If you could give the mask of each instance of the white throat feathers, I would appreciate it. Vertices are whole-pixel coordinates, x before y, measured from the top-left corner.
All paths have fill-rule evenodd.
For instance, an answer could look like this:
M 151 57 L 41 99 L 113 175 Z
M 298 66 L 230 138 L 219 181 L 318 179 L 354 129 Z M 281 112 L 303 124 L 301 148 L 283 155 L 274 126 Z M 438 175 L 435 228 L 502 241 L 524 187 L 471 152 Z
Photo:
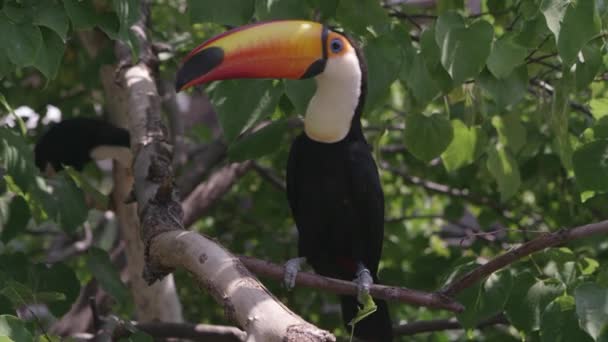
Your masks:
M 335 143 L 345 138 L 350 130 L 352 121 L 361 91 L 361 70 L 356 53 L 353 49 L 340 56 L 336 56 L 328 59 L 324 71 L 315 77 L 317 89 L 308 106 L 304 121 L 306 135 L 313 140 L 325 143 Z

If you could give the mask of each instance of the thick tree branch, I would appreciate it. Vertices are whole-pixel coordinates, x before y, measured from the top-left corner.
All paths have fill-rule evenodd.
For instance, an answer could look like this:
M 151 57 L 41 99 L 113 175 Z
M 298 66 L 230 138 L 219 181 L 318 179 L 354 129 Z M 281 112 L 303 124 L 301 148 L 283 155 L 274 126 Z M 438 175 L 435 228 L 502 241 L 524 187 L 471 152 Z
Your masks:
M 374 284 L 370 290 L 370 294 L 376 298 L 432 308 L 449 310 L 455 312 L 461 312 L 464 308 L 462 305 L 447 297 L 437 293 L 430 293 L 404 288 L 400 288 Z M 306 272 L 298 272 L 296 279 L 296 285 L 308 287 L 338 294 L 357 295 L 357 287 L 356 283 L 326 277 Z M 284 274 L 284 267 L 262 260 L 245 256 L 239 256 L 244 265 L 256 274 L 278 280 L 283 280 Z
M 608 234 L 608 220 L 568 229 L 565 229 L 543 235 L 536 238 L 518 247 L 495 258 L 446 285 L 440 292 L 447 296 L 452 297 L 484 278 L 496 271 L 524 257 L 549 247 L 555 246 L 578 239 L 603 234 Z
M 241 342 L 246 340 L 246 333 L 236 327 L 202 324 L 180 323 L 152 322 L 145 323 L 137 322 L 130 322 L 130 325 L 140 330 L 157 339 L 167 339 L 171 338 L 184 339 L 195 341 L 207 342 L 211 341 L 216 342 Z M 114 339 L 124 338 L 130 336 L 131 332 L 125 327 L 121 327 L 115 332 Z
M 289 310 L 268 291 L 242 264 L 239 260 L 222 247 L 213 241 L 194 232 L 180 231 L 170 231 L 160 235 L 152 241 L 150 251 L 151 260 L 169 268 L 183 267 L 191 273 L 200 286 L 213 296 L 216 301 L 222 303 L 227 317 L 237 322 L 247 333 L 248 337 L 253 341 L 335 341 L 334 336 L 311 325 Z
M 183 212 L 173 180 L 172 151 L 160 114 L 160 100 L 154 76 L 155 67 L 157 62 L 147 39 L 145 22 L 149 1 L 143 1 L 142 6 L 142 19 L 130 29 L 138 39 L 141 53 L 138 64 L 131 65 L 130 51 L 122 46 L 117 49 L 117 55 L 122 66 L 119 79 L 127 94 L 131 143 L 135 156 L 133 164 L 134 184 L 134 196 L 137 202 L 146 254 L 146 263 L 143 276 L 150 284 L 160 279 L 177 267 L 183 267 L 194 275 L 199 284 L 211 294 L 225 309 L 226 316 L 236 321 L 252 341 L 335 341 L 335 336 L 308 323 L 285 307 L 231 254 L 215 242 L 198 234 L 183 230 Z
M 249 170 L 251 166 L 251 162 L 244 162 L 242 163 L 233 163 L 225 166 L 217 170 L 203 183 L 196 187 L 182 203 L 182 207 L 184 212 L 184 225 L 187 227 L 191 225 L 197 220 L 220 198 L 230 189 L 235 182 Z

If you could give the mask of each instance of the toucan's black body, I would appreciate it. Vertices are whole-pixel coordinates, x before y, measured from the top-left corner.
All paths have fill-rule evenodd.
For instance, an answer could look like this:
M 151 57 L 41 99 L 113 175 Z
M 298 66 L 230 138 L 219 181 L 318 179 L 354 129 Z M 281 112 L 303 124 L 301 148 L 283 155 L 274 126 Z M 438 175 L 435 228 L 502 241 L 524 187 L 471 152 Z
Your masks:
M 378 282 L 377 272 L 382 250 L 384 230 L 384 197 L 376 165 L 361 128 L 360 117 L 366 93 L 366 68 L 362 54 L 357 50 L 362 73 L 361 93 L 348 135 L 342 140 L 335 143 L 323 143 L 312 140 L 304 133 L 300 134 L 292 144 L 287 165 L 287 196 L 299 234 L 299 256 L 304 257 L 318 274 L 348 280 L 355 278 L 358 263 L 362 263 L 371 273 L 374 283 Z M 379 341 L 392 341 L 392 326 L 386 302 L 381 300 L 375 300 L 378 310 L 373 314 L 357 324 L 355 328 L 355 336 L 368 340 Z M 355 296 L 341 296 L 342 313 L 345 324 L 351 321 L 358 311 L 358 302 Z
M 100 146 L 114 146 L 129 147 L 130 140 L 129 133 L 127 130 L 114 126 L 102 120 L 90 118 L 75 118 L 64 120 L 51 126 L 49 130 L 37 141 L 35 148 L 35 161 L 37 166 L 41 171 L 45 171 L 47 164 L 51 165 L 55 171 L 59 171 L 63 169 L 63 165 L 71 166 L 80 171 L 86 163 L 92 160 L 91 155 L 92 150 Z
M 363 263 L 370 271 L 376 284 L 378 282 L 377 271 L 382 249 L 383 237 L 384 204 L 382 191 L 376 167 L 368 146 L 361 132 L 352 132 L 341 142 L 330 144 L 315 142 L 302 133 L 294 142 L 290 153 L 287 171 L 287 186 L 288 198 L 299 233 L 299 256 L 306 257 L 307 262 L 321 275 L 348 280 L 355 278 L 357 261 Z M 376 300 L 378 311 L 356 325 L 355 335 L 364 338 L 382 338 L 378 341 L 390 341 L 392 326 L 385 301 Z M 343 320 L 346 324 L 354 317 L 358 309 L 356 296 L 341 296 Z

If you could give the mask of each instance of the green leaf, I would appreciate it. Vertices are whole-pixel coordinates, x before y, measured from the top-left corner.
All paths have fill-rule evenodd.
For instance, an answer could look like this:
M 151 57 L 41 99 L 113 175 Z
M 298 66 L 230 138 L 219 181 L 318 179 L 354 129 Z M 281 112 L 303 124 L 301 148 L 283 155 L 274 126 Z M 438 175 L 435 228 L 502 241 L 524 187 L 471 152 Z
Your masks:
M 517 112 L 511 112 L 510 114 L 503 116 L 496 116 L 492 117 L 492 124 L 497 130 L 499 138 L 499 142 L 510 149 L 515 155 L 526 143 L 526 129 L 521 123 L 521 121 Z
M 33 64 L 42 46 L 42 36 L 39 28 L 28 23 L 20 24 L 13 23 L 0 12 L 0 31 L 4 37 L 3 45 L 6 53 L 10 61 L 18 67 L 22 67 L 29 66 Z
M 478 76 L 477 80 L 484 93 L 496 102 L 497 107 L 502 108 L 519 103 L 524 97 L 527 91 L 528 79 L 527 69 L 525 66 L 521 66 L 513 71 L 509 76 L 503 79 L 497 79 L 489 72 L 485 70 Z
M 573 154 L 573 168 L 577 183 L 581 190 L 608 191 L 608 139 L 602 139 L 587 143 L 579 147 Z
M 546 264 L 543 268 L 543 273 L 550 277 L 557 279 L 569 287 L 577 281 L 578 272 L 576 255 L 570 250 L 566 248 L 561 248 L 557 249 L 552 249 L 545 252 L 542 255 L 548 259 Z
M 16 312 L 15 311 L 12 304 L 9 299 L 5 296 L 0 295 L 0 315 L 5 314 L 13 314 Z
M 74 29 L 79 30 L 83 30 L 90 29 L 97 25 L 98 19 L 97 15 L 93 6 L 93 2 L 91 1 L 67 0 L 63 0 L 64 7 L 66 12 L 72 23 Z
M 443 116 L 439 114 L 435 114 L 428 116 L 412 113 L 406 117 L 406 125 L 404 135 L 406 145 L 409 151 L 417 158 L 423 161 L 427 162 L 439 156 L 448 146 L 452 140 L 453 136 L 452 126 L 448 120 Z
M 139 44 L 136 37 L 134 37 L 130 29 L 140 18 L 140 1 L 136 0 L 113 0 L 113 7 L 118 19 L 119 24 L 118 39 L 126 43 L 130 46 L 134 59 L 139 55 Z
M 2 10 L 7 17 L 12 21 L 18 23 L 31 22 L 33 18 L 34 14 L 32 7 L 23 4 L 8 2 L 3 6 Z
M 364 294 L 362 300 L 363 298 L 363 306 L 360 308 L 355 316 L 348 324 L 349 325 L 354 327 L 357 323 L 364 319 L 372 314 L 377 311 L 377 306 L 373 300 L 370 294 Z
M 122 338 L 117 341 L 125 342 L 123 341 L 134 342 L 154 342 L 155 340 L 153 337 L 141 331 L 136 331 L 136 332 L 132 334 L 127 338 Z
M 275 109 L 283 91 L 280 83 L 269 80 L 228 80 L 220 83 L 213 92 L 212 102 L 215 107 L 226 138 L 229 142 L 235 140 L 242 131 L 250 127 L 260 119 L 272 113 Z
M 74 232 L 87 218 L 88 214 L 88 210 L 82 190 L 78 188 L 72 179 L 67 174 L 63 174 L 63 176 L 59 183 L 54 188 L 55 198 L 60 201 L 61 205 L 58 206 L 58 216 L 57 221 L 66 232 Z
M 308 106 L 308 105 L 316 90 L 316 87 L 314 79 L 295 80 L 287 80 L 287 79 L 283 81 L 285 93 L 294 106 L 297 114 L 304 115 Z
M 577 60 L 576 65 L 576 89 L 580 91 L 587 87 L 594 79 L 602 64 L 602 52 L 601 47 L 597 44 L 589 43 L 582 47 L 582 60 Z
M 397 79 L 403 58 L 399 44 L 392 36 L 387 34 L 371 40 L 367 43 L 364 49 L 364 53 L 366 57 L 368 69 L 368 91 L 365 106 L 365 112 L 369 112 L 374 108 L 382 104 L 389 90 L 390 85 Z
M 228 156 L 231 161 L 241 161 L 251 159 L 255 159 L 271 153 L 281 147 L 281 139 L 287 127 L 287 120 L 279 120 L 271 123 L 258 131 L 238 140 L 229 147 L 228 152 Z
M 601 287 L 594 283 L 583 283 L 575 289 L 574 294 L 576 305 L 576 312 L 582 328 L 595 340 L 607 341 L 608 335 L 608 289 Z
M 28 261 L 26 256 L 22 254 L 14 254 L 10 255 L 3 255 L 0 265 L 0 292 L 9 299 L 15 307 L 21 307 L 28 304 L 46 304 L 55 316 L 60 317 L 68 311 L 79 294 L 80 290 L 80 283 L 71 268 L 62 263 L 57 263 L 49 267 L 42 264 L 33 264 Z
M 565 289 L 564 285 L 560 282 L 552 281 L 554 280 L 537 281 L 529 271 L 525 271 L 516 275 L 513 279 L 513 287 L 510 295 L 505 307 L 505 313 L 514 327 L 527 333 L 540 329 L 541 315 L 550 301 L 564 293 Z
M 82 173 L 75 170 L 69 166 L 65 166 L 64 170 L 81 190 L 87 194 L 93 197 L 96 203 L 102 205 L 105 209 L 108 205 L 109 200 L 108 197 L 102 193 L 96 188 L 84 177 Z
M 558 52 L 566 67 L 570 66 L 574 63 L 579 52 L 587 42 L 600 32 L 600 20 L 595 8 L 595 1 L 592 0 L 580 1 L 581 0 L 571 3 L 568 7 L 564 18 L 560 28 L 559 35 L 556 35 Z
M 435 38 L 436 37 L 434 25 L 423 31 L 420 38 L 420 42 L 421 52 L 428 71 L 438 87 L 446 94 L 455 86 L 451 77 L 441 63 L 441 52 Z
M 193 0 L 188 0 L 188 11 L 190 14 L 191 21 L 194 23 L 201 22 L 211 22 L 220 24 L 237 26 L 247 23 L 253 15 L 254 11 L 254 4 L 255 0 L 226 0 L 217 2 Z
M 0 48 L 0 80 L 11 73 L 14 69 L 15 67 L 13 64 L 10 60 L 5 50 L 6 49 Z
M 8 337 L 13 341 L 19 342 L 24 341 L 34 341 L 33 337 L 29 330 L 28 330 L 25 322 L 14 316 L 10 315 L 0 315 L 0 336 L 4 336 Z
M 524 47 L 514 42 L 510 36 L 503 36 L 494 43 L 492 50 L 488 58 L 487 63 L 488 68 L 496 78 L 501 79 L 510 75 L 514 69 L 523 63 L 525 58 L 528 54 L 528 50 Z
M 506 201 L 516 194 L 520 186 L 521 182 L 518 164 L 509 151 L 501 144 L 488 147 L 488 154 L 487 167 L 490 172 L 498 184 L 498 189 L 501 196 L 501 201 Z
M 86 263 L 88 268 L 92 273 L 103 289 L 115 299 L 119 303 L 125 303 L 130 301 L 130 295 L 128 289 L 122 282 L 116 268 L 113 265 L 107 252 L 98 248 L 92 248 L 87 251 Z
M 442 46 L 450 30 L 458 28 L 466 28 L 464 20 L 462 16 L 455 12 L 446 12 L 438 17 L 435 24 L 434 33 L 434 38 L 437 46 Z
M 309 18 L 312 12 L 312 9 L 307 1 L 295 0 L 255 0 L 255 11 L 256 17 L 261 20 L 301 19 L 299 20 Z
M 335 17 L 340 0 L 309 0 L 309 5 L 316 10 L 320 12 L 321 16 L 320 17 L 320 22 L 327 22 L 331 17 L 332 19 Z
M 55 32 L 45 28 L 41 28 L 43 40 L 43 44 L 40 52 L 37 56 L 34 65 L 37 69 L 41 71 L 47 79 L 51 80 L 55 78 L 63 57 L 65 45 L 60 37 Z
M 2 230 L 1 239 L 5 244 L 17 236 L 17 234 L 24 231 L 28 222 L 30 218 L 30 213 L 28 205 L 26 201 L 20 196 L 15 196 L 10 203 L 8 220 L 6 224 Z
M 469 78 L 474 77 L 480 72 L 485 64 L 490 52 L 493 36 L 493 27 L 487 22 L 482 20 L 476 22 L 467 28 L 462 27 L 453 21 L 448 22 L 448 27 L 444 28 L 445 32 L 444 36 L 436 33 L 436 38 L 443 38 L 438 43 L 441 53 L 441 62 L 456 84 L 460 84 Z
M 53 1 L 46 0 L 48 1 L 41 1 L 39 5 L 35 7 L 35 15 L 33 21 L 35 25 L 44 26 L 52 30 L 60 36 L 63 42 L 65 42 L 67 38 L 67 34 L 69 27 L 69 21 L 64 9 L 61 5 Z
M 568 170 L 572 170 L 572 147 L 568 128 L 569 124 L 568 120 L 569 96 L 572 90 L 572 74 L 569 72 L 565 72 L 563 78 L 556 87 L 551 110 L 550 126 L 554 134 L 554 144 L 563 166 Z
M 594 119 L 599 120 L 603 118 L 604 116 L 608 116 L 608 98 L 593 98 L 589 103 L 591 110 Z
M 540 45 L 546 39 L 546 37 L 552 33 L 548 31 L 544 16 L 538 15 L 524 22 L 522 27 L 520 31 L 516 35 L 513 40 L 516 43 L 522 46 L 526 47 L 530 49 L 534 49 Z M 526 1 L 522 2 L 526 4 Z
M 339 1 L 338 7 L 336 11 L 337 15 L 337 21 L 340 22 L 347 31 L 355 33 L 359 35 L 365 35 L 370 28 L 377 33 L 383 33 L 389 29 L 389 18 L 386 11 L 377 0 L 358 0 L 355 7 L 352 2 L 346 1 Z
M 400 78 L 407 86 L 420 106 L 424 106 L 425 105 L 439 94 L 441 90 L 439 88 L 428 69 L 423 55 L 419 53 L 414 56 L 411 64 L 403 64 L 401 69 Z
M 56 317 L 60 317 L 68 312 L 78 296 L 80 292 L 80 283 L 74 272 L 70 267 L 63 263 L 56 263 L 48 267 L 41 265 L 36 265 L 32 275 L 35 279 L 35 284 L 30 283 L 36 290 L 36 295 L 37 301 L 45 303 Z
M 441 155 L 443 164 L 448 172 L 453 171 L 467 165 L 471 164 L 480 157 L 487 147 L 488 137 L 484 130 L 479 126 L 467 127 L 460 119 L 451 121 L 453 133 L 453 139 L 445 151 Z
M 571 0 L 542 0 L 541 4 L 540 9 L 544 16 L 546 21 L 546 25 L 554 35 L 557 41 L 561 29 L 561 25 L 565 15 L 566 11 Z
M 570 296 L 560 296 L 552 301 L 546 308 L 542 315 L 540 328 L 541 332 L 541 341 L 546 342 L 550 342 L 561 341 L 565 342 L 569 341 L 586 342 L 592 340 L 579 326 L 575 310 L 574 298 Z
M 22 191 L 26 191 L 29 187 L 34 177 L 35 173 L 34 167 L 32 161 L 34 160 L 33 153 L 23 137 L 7 127 L 0 127 L 0 166 L 6 170 L 7 176 L 12 178 L 15 183 Z
M 505 270 L 500 272 L 491 274 L 483 283 L 474 285 L 470 290 L 465 290 L 462 294 L 457 296 L 457 300 L 465 306 L 465 311 L 456 315 L 459 322 L 467 329 L 474 328 L 481 320 L 494 315 L 503 311 L 506 302 L 509 297 L 513 283 L 512 277 L 508 270 Z

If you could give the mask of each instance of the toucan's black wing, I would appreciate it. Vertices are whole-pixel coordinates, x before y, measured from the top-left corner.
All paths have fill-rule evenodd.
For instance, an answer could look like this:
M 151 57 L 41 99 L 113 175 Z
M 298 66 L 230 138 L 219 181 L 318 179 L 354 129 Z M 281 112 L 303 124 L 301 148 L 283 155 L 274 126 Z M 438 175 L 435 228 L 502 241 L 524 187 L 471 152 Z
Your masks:
M 369 147 L 365 141 L 358 141 L 351 144 L 348 151 L 353 204 L 354 208 L 359 215 L 360 224 L 358 224 L 353 232 L 353 251 L 356 258 L 362 260 L 365 265 L 371 272 L 375 279 L 382 251 L 384 231 L 384 197 L 377 168 Z

